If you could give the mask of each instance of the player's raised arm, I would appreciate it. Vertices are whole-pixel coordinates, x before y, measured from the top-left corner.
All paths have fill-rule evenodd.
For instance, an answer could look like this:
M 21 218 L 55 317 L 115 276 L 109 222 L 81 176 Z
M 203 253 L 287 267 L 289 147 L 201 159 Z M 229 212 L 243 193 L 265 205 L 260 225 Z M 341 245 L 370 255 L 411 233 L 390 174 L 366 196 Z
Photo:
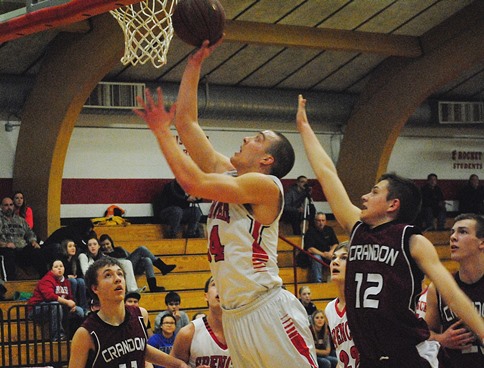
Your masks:
M 306 100 L 299 94 L 298 103 L 298 109 L 296 119 L 297 127 L 302 139 L 308 159 L 319 182 L 337 220 L 344 229 L 349 233 L 360 216 L 360 209 L 353 205 L 337 173 L 335 166 L 317 138 L 308 121 L 306 113 Z
M 484 321 L 481 316 L 477 313 L 472 302 L 459 287 L 453 277 L 440 261 L 437 253 L 432 243 L 422 235 L 412 235 L 410 242 L 410 250 L 412 256 L 420 268 L 427 276 L 431 281 L 451 310 L 456 313 L 473 332 L 478 336 L 480 341 L 484 341 Z M 429 316 L 429 322 L 432 324 L 430 320 L 433 316 Z
M 182 141 L 187 150 L 190 155 L 201 169 L 206 172 L 224 172 L 233 169 L 228 158 L 215 151 L 212 145 L 201 128 L 198 122 L 198 88 L 201 70 L 203 62 L 213 51 L 220 44 L 221 40 L 209 48 L 207 39 L 198 50 L 189 57 L 181 82 L 177 100 L 177 110 L 175 122 L 176 127 Z

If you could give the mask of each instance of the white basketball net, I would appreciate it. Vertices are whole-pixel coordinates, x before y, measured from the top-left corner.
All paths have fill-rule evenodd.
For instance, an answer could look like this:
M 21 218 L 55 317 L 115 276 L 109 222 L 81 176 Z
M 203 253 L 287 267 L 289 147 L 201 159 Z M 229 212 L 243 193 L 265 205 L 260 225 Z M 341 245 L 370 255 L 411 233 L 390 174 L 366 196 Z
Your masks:
M 118 22 L 122 29 L 125 37 L 125 51 L 121 61 L 124 65 L 130 64 L 135 65 L 140 64 L 144 64 L 150 60 L 156 68 L 160 68 L 167 63 L 167 54 L 172 37 L 174 32 L 171 19 L 172 11 L 178 0 L 144 0 L 139 3 L 118 8 L 110 12 Z

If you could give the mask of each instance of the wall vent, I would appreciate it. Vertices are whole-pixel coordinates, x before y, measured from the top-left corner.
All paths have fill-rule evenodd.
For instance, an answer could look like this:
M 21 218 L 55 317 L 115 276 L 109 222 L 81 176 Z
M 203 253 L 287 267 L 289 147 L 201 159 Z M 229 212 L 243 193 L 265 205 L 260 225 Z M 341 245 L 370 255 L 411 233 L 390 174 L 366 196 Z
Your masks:
M 439 124 L 473 124 L 484 123 L 484 102 L 455 102 L 439 101 L 438 106 Z
M 143 83 L 132 83 L 110 82 L 99 82 L 90 95 L 85 104 L 84 107 L 88 108 L 107 109 L 131 109 L 140 107 L 137 102 L 136 98 L 139 96 L 144 97 L 144 93 L 146 85 Z

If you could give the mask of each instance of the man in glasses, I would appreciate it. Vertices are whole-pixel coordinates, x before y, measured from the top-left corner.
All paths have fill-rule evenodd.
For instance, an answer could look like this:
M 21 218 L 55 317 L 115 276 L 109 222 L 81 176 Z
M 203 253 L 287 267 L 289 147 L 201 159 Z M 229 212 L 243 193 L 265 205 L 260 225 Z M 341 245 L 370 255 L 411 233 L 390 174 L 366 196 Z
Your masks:
M 161 330 L 160 327 L 162 317 L 167 314 L 170 314 L 174 316 L 176 321 L 176 333 L 183 327 L 189 324 L 189 319 L 186 313 L 180 310 L 181 299 L 179 294 L 173 291 L 171 291 L 166 294 L 165 299 L 165 303 L 168 308 L 164 311 L 159 313 L 155 319 L 154 333 L 160 333 Z

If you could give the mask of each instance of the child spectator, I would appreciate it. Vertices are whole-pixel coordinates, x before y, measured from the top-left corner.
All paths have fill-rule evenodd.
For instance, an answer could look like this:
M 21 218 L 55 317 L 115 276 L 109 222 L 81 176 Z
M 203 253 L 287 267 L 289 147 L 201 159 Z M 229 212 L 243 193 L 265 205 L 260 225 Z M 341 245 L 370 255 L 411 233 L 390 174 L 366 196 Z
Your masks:
M 314 339 L 317 357 L 318 364 L 319 368 L 335 368 L 339 360 L 334 356 L 330 355 L 331 353 L 331 345 L 330 338 L 326 321 L 325 316 L 322 310 L 316 310 L 311 316 L 311 329 Z
M 181 301 L 180 295 L 176 292 L 170 291 L 165 297 L 165 303 L 167 307 L 166 311 L 161 312 L 156 316 L 155 321 L 154 333 L 160 333 L 161 327 L 161 320 L 164 315 L 169 314 L 174 315 L 176 322 L 176 333 L 181 328 L 189 324 L 189 320 L 187 315 L 184 311 L 180 311 L 180 307 Z
M 29 310 L 28 317 L 38 322 L 49 321 L 50 327 L 51 339 L 55 341 L 61 341 L 67 339 L 63 325 L 68 318 L 84 318 L 84 311 L 78 306 L 72 298 L 70 283 L 64 275 L 64 266 L 61 259 L 53 261 L 49 271 L 37 284 L 32 297 L 28 301 Z
M 170 354 L 175 340 L 176 334 L 176 322 L 175 317 L 170 314 L 166 314 L 161 318 L 160 325 L 160 332 L 152 335 L 148 340 L 148 344 L 165 353 Z M 163 368 L 162 366 L 154 365 L 155 368 Z
M 24 218 L 27 223 L 32 230 L 34 226 L 34 221 L 32 208 L 27 205 L 24 194 L 20 191 L 16 191 L 13 195 L 13 199 L 15 207 L 15 208 L 14 212 L 21 217 Z

